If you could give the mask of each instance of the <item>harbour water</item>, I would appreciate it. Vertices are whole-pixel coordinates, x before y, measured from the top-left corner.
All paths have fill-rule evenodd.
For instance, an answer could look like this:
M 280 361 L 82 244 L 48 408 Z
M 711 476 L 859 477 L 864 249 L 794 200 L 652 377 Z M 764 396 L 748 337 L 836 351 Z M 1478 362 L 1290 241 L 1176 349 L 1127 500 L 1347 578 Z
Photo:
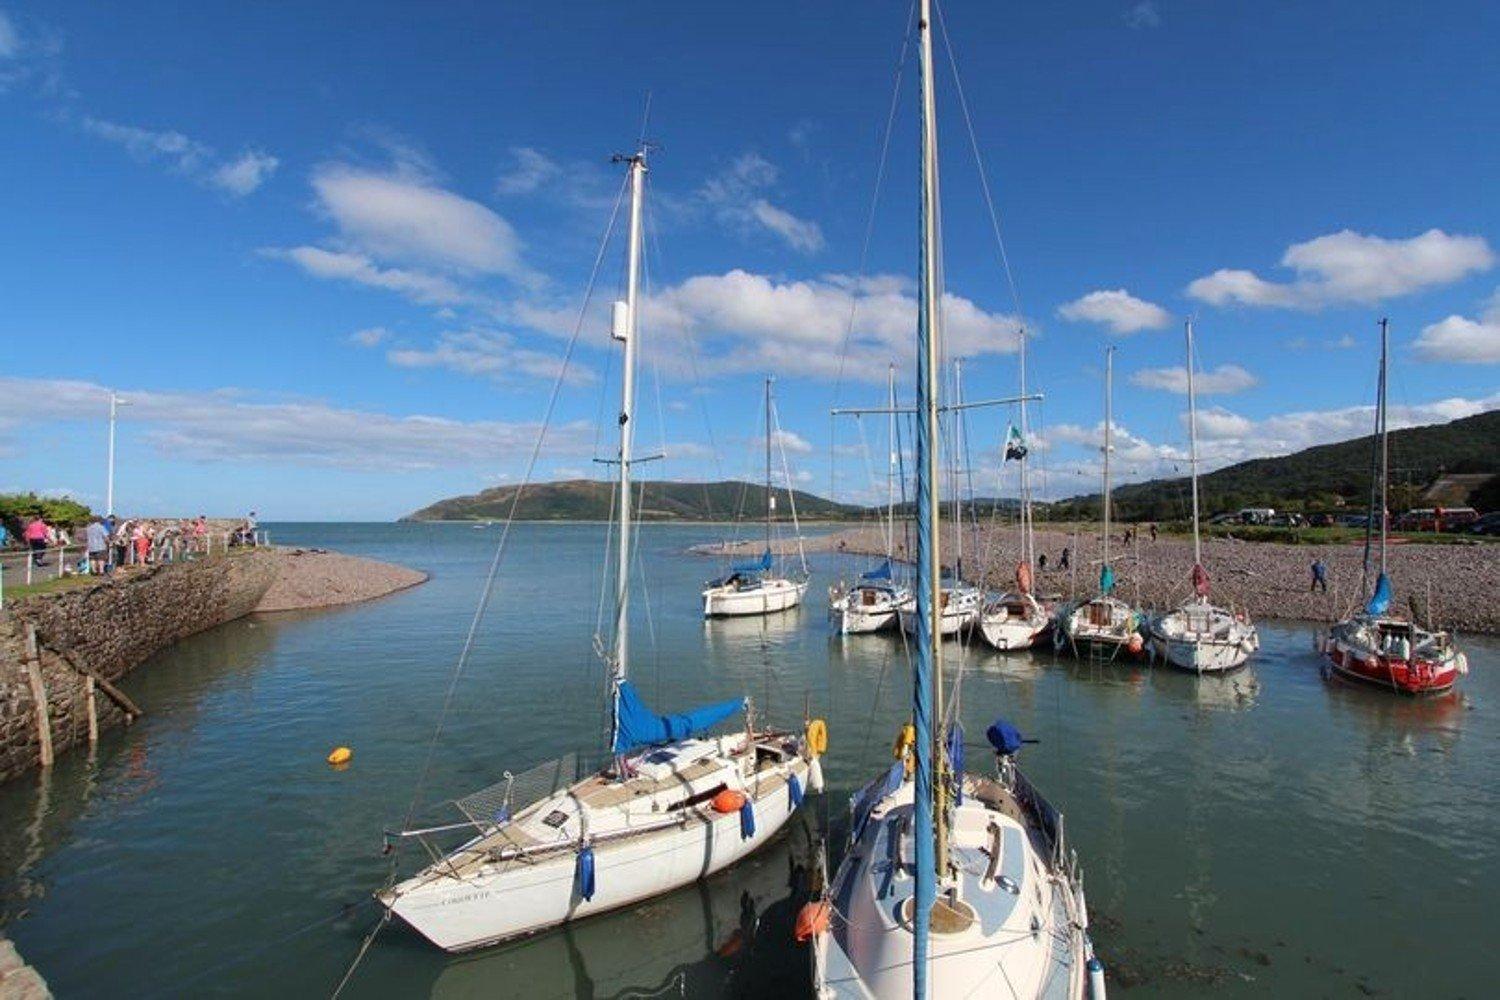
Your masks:
M 960 705 L 972 741 L 1000 713 L 1041 741 L 1022 756 L 1029 777 L 1066 813 L 1068 837 L 1083 859 L 1095 941 L 1121 994 L 1147 996 L 1486 996 L 1493 987 L 1484 944 L 1500 927 L 1500 795 L 1494 762 L 1500 745 L 1500 641 L 1464 637 L 1473 670 L 1454 697 L 1418 702 L 1323 680 L 1310 625 L 1265 622 L 1254 665 L 1226 679 L 1131 667 L 1091 667 L 1043 655 L 966 654 Z M 108 733 L 96 754 L 67 754 L 51 772 L 0 787 L 0 910 L 8 933 L 61 997 L 133 995 L 328 996 L 378 916 L 367 895 L 387 874 L 380 831 L 400 824 L 412 795 L 499 530 L 452 524 L 271 525 L 277 543 L 323 546 L 431 571 L 429 584 L 373 603 L 330 612 L 242 620 L 190 639 L 137 670 L 122 686 L 149 712 L 133 729 Z M 719 566 L 684 550 L 718 530 L 700 525 L 651 525 L 640 536 L 645 577 L 634 679 L 663 710 L 747 692 L 773 721 L 799 723 L 805 699 L 829 721 L 828 794 L 776 847 L 700 886 L 550 935 L 465 956 L 445 956 L 396 924 L 382 931 L 345 995 L 362 997 L 789 996 L 806 989 L 805 953 L 790 941 L 798 870 L 825 812 L 840 832 L 847 794 L 888 762 L 910 683 L 897 638 L 830 638 L 822 609 L 826 585 L 859 567 L 819 555 L 807 607 L 773 619 L 702 622 L 696 592 Z M 603 683 L 592 645 L 607 538 L 605 525 L 516 525 L 495 596 L 421 797 L 437 803 L 564 752 L 601 745 Z M 330 770 L 323 757 L 340 743 L 355 749 L 348 769 Z

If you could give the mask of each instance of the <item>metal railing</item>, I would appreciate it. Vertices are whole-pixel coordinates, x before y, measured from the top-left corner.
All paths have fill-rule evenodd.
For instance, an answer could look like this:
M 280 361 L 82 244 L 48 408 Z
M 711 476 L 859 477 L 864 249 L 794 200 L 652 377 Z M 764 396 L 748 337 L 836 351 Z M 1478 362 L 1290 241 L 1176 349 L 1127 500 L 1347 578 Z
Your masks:
M 200 536 L 176 531 L 157 536 L 152 542 L 143 561 L 133 539 L 111 539 L 101 558 L 106 573 L 118 568 L 150 564 L 165 564 L 225 553 L 236 547 L 261 547 L 270 545 L 269 531 L 258 529 L 248 532 L 236 531 L 213 531 Z M 21 585 L 29 587 L 38 583 L 70 576 L 98 575 L 85 543 L 71 542 L 37 549 L 23 548 L 0 550 L 0 607 L 4 606 L 6 580 L 18 577 Z

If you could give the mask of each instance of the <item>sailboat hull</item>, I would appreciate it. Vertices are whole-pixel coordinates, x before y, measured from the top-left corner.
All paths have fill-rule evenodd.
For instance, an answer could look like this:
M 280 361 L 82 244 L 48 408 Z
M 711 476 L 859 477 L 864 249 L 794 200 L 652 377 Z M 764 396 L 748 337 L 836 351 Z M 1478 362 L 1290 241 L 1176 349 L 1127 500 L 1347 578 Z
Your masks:
M 939 625 L 939 635 L 944 638 L 956 638 L 976 624 L 980 614 L 981 596 L 977 590 L 945 588 L 942 593 L 942 606 Z M 902 604 L 899 611 L 899 621 L 901 629 L 910 636 L 915 636 L 918 622 L 916 603 L 914 598 Z
M 736 863 L 772 839 L 796 811 L 788 778 L 795 776 L 801 788 L 808 785 L 809 760 L 800 756 L 759 770 L 742 784 L 755 820 L 749 825 L 741 812 L 718 813 L 707 800 L 689 808 L 671 808 L 707 785 L 708 793 L 735 779 L 730 772 L 706 773 L 693 783 L 672 781 L 643 810 L 640 796 L 591 817 L 600 828 L 613 822 L 616 831 L 591 835 L 594 861 L 593 893 L 585 899 L 578 840 L 517 852 L 503 831 L 464 846 L 444 860 L 377 896 L 382 904 L 438 947 L 451 952 L 467 951 L 547 930 L 577 919 L 615 910 L 684 886 Z M 580 785 L 540 804 L 532 818 L 557 814 L 587 796 Z
M 844 635 L 874 633 L 897 627 L 899 607 L 911 597 L 906 589 L 875 586 L 855 586 L 841 594 L 834 590 L 831 595 L 829 614 L 839 633 Z
M 781 578 L 767 578 L 762 580 L 760 586 L 743 588 L 733 585 L 710 587 L 702 592 L 704 617 L 719 617 L 764 615 L 788 610 L 801 604 L 808 583 Z
M 1465 656 L 1446 645 L 1427 656 L 1419 652 L 1402 654 L 1381 646 L 1378 637 L 1382 625 L 1411 630 L 1405 622 L 1352 619 L 1334 626 L 1324 644 L 1323 651 L 1332 671 L 1339 676 L 1401 694 L 1416 695 L 1441 694 L 1451 690 L 1468 668 Z
M 1192 601 L 1156 620 L 1150 628 L 1150 643 L 1153 654 L 1175 668 L 1194 673 L 1223 673 L 1240 668 L 1259 647 L 1258 633 L 1252 625 L 1229 611 L 1204 602 Z
M 1007 594 L 991 604 L 980 617 L 980 634 L 990 646 L 1003 651 L 1024 650 L 1043 643 L 1050 635 L 1053 625 L 1052 617 L 1035 598 L 1028 594 Z
M 935 997 L 1004 996 L 1077 1000 L 1088 994 L 1087 964 L 1091 954 L 1082 888 L 1076 877 L 1054 859 L 1055 852 L 1037 814 L 1038 807 L 1057 817 L 1036 793 L 1016 794 L 994 779 L 964 775 L 965 800 L 954 808 L 950 844 L 957 875 L 939 885 L 936 909 L 929 944 L 928 995 Z M 823 1000 L 911 997 L 914 941 L 910 909 L 914 890 L 911 781 L 875 805 L 831 883 L 830 900 L 835 917 L 830 929 L 814 938 L 813 969 L 816 996 Z

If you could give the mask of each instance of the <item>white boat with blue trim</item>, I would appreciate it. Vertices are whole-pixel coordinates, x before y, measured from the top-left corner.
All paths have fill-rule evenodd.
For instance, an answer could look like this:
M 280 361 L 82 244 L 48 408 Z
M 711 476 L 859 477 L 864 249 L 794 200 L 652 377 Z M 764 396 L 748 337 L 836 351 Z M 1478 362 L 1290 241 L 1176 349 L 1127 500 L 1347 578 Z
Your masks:
M 574 756 L 547 763 L 455 801 L 463 821 L 388 834 L 388 838 L 417 838 L 427 849 L 433 863 L 376 894 L 383 906 L 445 951 L 464 951 L 540 931 L 668 892 L 729 866 L 772 839 L 801 803 L 804 789 L 820 789 L 821 725 L 805 733 L 757 730 L 748 700 L 732 699 L 671 715 L 657 715 L 628 682 L 632 543 L 632 458 L 635 368 L 639 336 L 637 312 L 646 149 L 626 157 L 630 198 L 627 299 L 615 305 L 613 337 L 625 343 L 621 400 L 614 631 L 608 648 L 598 643 L 609 673 L 609 730 L 605 765 L 582 774 Z M 703 735 L 744 709 L 744 730 L 715 736 Z M 435 845 L 443 837 L 463 837 L 456 849 L 444 851 Z

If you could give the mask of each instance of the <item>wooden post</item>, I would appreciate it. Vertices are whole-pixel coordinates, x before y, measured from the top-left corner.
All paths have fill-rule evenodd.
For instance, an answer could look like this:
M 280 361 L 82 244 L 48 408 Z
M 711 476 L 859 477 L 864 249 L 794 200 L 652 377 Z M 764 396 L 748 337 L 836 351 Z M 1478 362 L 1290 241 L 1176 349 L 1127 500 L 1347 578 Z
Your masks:
M 90 746 L 97 745 L 99 736 L 96 699 L 96 684 L 93 675 L 85 675 L 85 694 L 88 729 L 88 739 Z
M 28 623 L 25 632 L 25 651 L 28 678 L 35 704 L 36 717 L 39 745 L 39 762 L 41 767 L 52 767 L 54 759 L 46 690 L 41 672 L 34 626 Z

